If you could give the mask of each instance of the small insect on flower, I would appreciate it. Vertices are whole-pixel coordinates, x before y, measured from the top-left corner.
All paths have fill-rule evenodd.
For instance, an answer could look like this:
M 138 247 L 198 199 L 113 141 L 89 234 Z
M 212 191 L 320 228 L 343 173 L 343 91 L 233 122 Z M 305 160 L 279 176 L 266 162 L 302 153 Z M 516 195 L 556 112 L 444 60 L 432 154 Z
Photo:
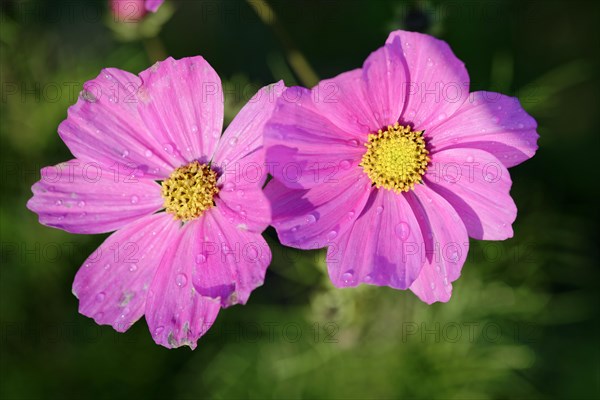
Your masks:
M 469 77 L 464 65 L 444 42 L 427 35 L 396 30 L 390 34 L 385 45 L 371 54 L 362 67 L 323 81 L 311 90 L 299 87 L 289 87 L 279 99 L 276 111 L 265 128 L 267 159 L 275 179 L 264 189 L 271 202 L 273 223 L 283 244 L 304 249 L 328 247 L 327 262 L 330 278 L 336 287 L 356 286 L 363 283 L 411 290 L 425 302 L 449 301 L 452 284 L 459 276 L 468 252 L 469 239 L 502 240 L 513 236 L 512 225 L 518 211 L 510 195 L 511 179 L 507 169 L 532 157 L 537 149 L 537 122 L 523 110 L 517 99 L 490 92 L 469 92 Z
M 247 301 L 251 292 L 262 283 L 272 255 L 261 234 L 270 222 L 270 206 L 262 191 L 266 176 L 262 143 L 262 130 L 284 88 L 282 82 L 260 89 L 221 135 L 224 114 L 223 95 L 220 78 L 202 56 L 177 60 L 170 58 L 155 65 L 137 76 L 118 69 L 106 69 L 96 78 L 86 83 L 79 99 L 69 110 L 67 119 L 59 125 L 59 134 L 76 159 L 42 170 L 42 179 L 33 186 L 33 195 L 27 207 L 38 214 L 40 223 L 70 232 L 91 234 L 115 231 L 85 262 L 75 277 L 73 292 L 78 298 L 80 312 L 101 324 L 110 324 L 118 331 L 124 331 L 144 315 L 156 343 L 169 347 L 188 345 L 191 349 L 212 324 L 221 308 Z

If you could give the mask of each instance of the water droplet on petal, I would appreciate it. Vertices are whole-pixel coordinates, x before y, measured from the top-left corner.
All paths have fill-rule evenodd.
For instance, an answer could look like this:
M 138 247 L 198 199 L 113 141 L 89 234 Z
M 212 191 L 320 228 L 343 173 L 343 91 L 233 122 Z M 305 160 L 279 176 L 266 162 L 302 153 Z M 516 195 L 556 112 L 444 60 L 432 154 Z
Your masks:
M 342 276 L 342 281 L 347 284 L 352 282 L 353 278 L 353 275 L 351 271 L 347 271 L 349 272 L 345 272 Z
M 351 162 L 347 160 L 344 160 L 340 162 L 340 167 L 343 169 L 349 169 L 351 166 Z
M 121 157 L 125 158 L 126 157 L 129 155 L 129 151 L 125 150 L 123 150 L 122 154 L 121 152 Z
M 337 236 L 338 232 L 334 230 L 333 230 L 329 232 L 326 237 L 327 237 L 328 240 L 332 240 Z
M 57 200 L 55 203 L 55 205 L 58 205 L 59 206 L 63 204 L 61 200 Z
M 101 292 L 97 294 L 95 298 L 96 302 L 100 303 L 103 302 L 106 296 L 104 292 Z
M 131 204 L 135 204 L 139 201 L 139 197 L 135 195 L 131 196 L 130 200 Z
M 85 202 L 83 201 L 79 201 L 77 205 L 79 206 L 77 207 L 83 208 L 85 206 Z
M 223 186 L 223 190 L 229 192 L 235 190 L 235 184 L 232 182 L 226 182 Z
M 378 206 L 376 209 L 376 214 L 382 214 L 384 207 L 382 206 Z
M 197 254 L 195 258 L 195 262 L 198 264 L 200 264 L 206 262 L 206 256 L 203 254 Z
M 176 275 L 175 281 L 178 287 L 182 288 L 186 286 L 187 282 L 187 277 L 185 274 L 181 273 L 180 273 Z
M 472 156 L 468 156 L 466 159 L 466 160 L 468 163 L 472 163 L 474 159 Z
M 367 283 L 371 282 L 373 280 L 371 275 L 366 275 L 364 278 L 364 282 Z
M 164 326 L 158 326 L 154 331 L 154 336 L 159 336 L 164 330 Z
M 311 224 L 317 221 L 317 216 L 314 214 L 308 214 L 305 219 L 305 220 L 307 224 Z
M 354 217 L 355 213 L 354 211 L 350 211 L 349 213 L 348 211 L 348 219 L 352 220 Z
M 353 147 L 358 147 L 359 143 L 359 141 L 355 139 L 352 139 L 348 141 L 348 144 Z
M 196 131 L 197 133 L 198 129 L 197 125 L 192 125 L 191 127 L 191 131 L 195 133 Z
M 163 146 L 164 151 L 169 154 L 173 153 L 174 149 L 173 145 L 172 145 L 169 143 L 165 143 Z
M 431 58 L 428 58 L 427 61 L 426 65 L 429 67 L 431 67 L 435 65 L 435 64 Z
M 405 222 L 403 221 L 398 224 L 395 228 L 395 232 L 398 237 L 403 241 L 404 241 L 409 237 L 410 233 L 410 229 L 409 225 Z
M 144 154 L 146 158 L 148 158 L 152 157 L 153 154 L 151 150 L 146 150 Z
M 232 137 L 229 141 L 229 143 L 231 146 L 235 146 L 238 142 L 238 139 L 236 137 Z
M 137 265 L 135 264 L 131 264 L 129 268 L 130 273 L 131 272 L 135 272 L 137 269 Z

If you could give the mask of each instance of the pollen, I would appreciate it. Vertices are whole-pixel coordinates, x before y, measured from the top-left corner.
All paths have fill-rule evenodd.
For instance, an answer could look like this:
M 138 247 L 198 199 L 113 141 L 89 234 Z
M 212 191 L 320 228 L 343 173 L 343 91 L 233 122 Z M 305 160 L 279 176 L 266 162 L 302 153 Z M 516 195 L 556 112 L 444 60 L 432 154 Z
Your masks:
M 189 164 L 178 168 L 167 179 L 162 182 L 162 195 L 164 199 L 164 205 L 166 212 L 173 214 L 177 220 L 188 221 L 193 220 L 199 217 L 206 211 L 214 206 L 214 196 L 218 194 L 219 190 L 217 186 L 217 173 L 207 164 L 202 164 L 197 161 L 194 161 Z
M 380 130 L 376 133 L 369 134 L 367 143 L 365 143 L 367 150 L 363 156 L 360 165 L 376 187 L 392 190 L 398 193 L 407 192 L 412 189 L 416 183 L 421 183 L 430 160 L 423 135 L 423 131 L 413 131 L 410 126 L 403 126 L 396 123 L 392 126 L 388 126 L 386 130 Z

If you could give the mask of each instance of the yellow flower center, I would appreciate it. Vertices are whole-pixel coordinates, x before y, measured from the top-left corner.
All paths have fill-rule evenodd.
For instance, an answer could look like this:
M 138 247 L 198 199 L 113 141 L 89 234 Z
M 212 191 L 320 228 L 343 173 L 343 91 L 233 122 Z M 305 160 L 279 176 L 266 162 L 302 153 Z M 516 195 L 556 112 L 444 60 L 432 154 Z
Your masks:
M 363 156 L 360 165 L 377 188 L 382 187 L 399 193 L 403 191 L 406 192 L 413 188 L 415 183 L 422 183 L 422 178 L 425 173 L 430 160 L 423 135 L 423 131 L 414 131 L 408 126 L 403 126 L 396 123 L 392 126 L 388 126 L 386 131 L 379 130 L 376 134 L 368 134 L 367 151 Z
M 194 161 L 189 164 L 178 168 L 170 175 L 170 177 L 162 182 L 162 195 L 164 199 L 164 206 L 167 212 L 173 214 L 175 218 L 184 221 L 188 221 L 198 218 L 207 210 L 214 206 L 213 198 L 219 191 L 217 184 L 217 173 L 211 169 L 208 164 L 201 164 L 197 161 Z

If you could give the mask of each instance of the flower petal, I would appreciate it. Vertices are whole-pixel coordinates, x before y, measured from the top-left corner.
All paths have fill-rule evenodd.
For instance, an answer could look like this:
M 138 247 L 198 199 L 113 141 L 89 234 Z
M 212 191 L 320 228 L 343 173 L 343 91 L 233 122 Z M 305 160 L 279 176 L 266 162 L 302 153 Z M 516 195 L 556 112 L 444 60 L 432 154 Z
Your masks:
M 199 294 L 219 300 L 223 308 L 238 303 L 245 304 L 253 290 L 263 284 L 266 269 L 271 260 L 271 252 L 266 242 L 260 234 L 248 232 L 227 221 L 218 208 L 213 208 L 200 219 L 194 222 L 190 228 L 190 238 L 191 244 L 188 251 L 190 257 L 194 257 L 193 280 L 194 287 Z
M 419 253 L 420 245 L 423 241 L 420 227 L 413 212 L 404 196 L 384 189 L 373 190 L 363 212 L 350 229 L 332 240 L 327 253 L 327 264 L 330 278 L 336 287 L 347 287 L 365 283 L 401 289 L 407 289 L 419 275 L 424 262 Z
M 370 180 L 362 171 L 355 170 L 343 174 L 333 182 L 322 184 L 306 190 L 289 189 L 283 184 L 275 179 L 269 182 L 265 189 L 265 193 L 271 202 L 273 211 L 273 225 L 277 231 L 281 243 L 285 245 L 303 249 L 313 249 L 325 247 L 330 242 L 332 238 L 347 231 L 361 213 L 369 197 L 372 188 Z
M 246 159 L 252 162 L 259 163 L 261 167 L 264 167 L 264 161 L 259 153 L 263 148 L 263 132 L 265 125 L 271 117 L 276 106 L 277 101 L 285 89 L 283 81 L 278 82 L 261 88 L 246 104 L 240 111 L 226 129 L 218 145 L 213 158 L 213 163 L 220 165 L 224 164 L 228 165 L 238 163 Z
M 424 302 L 431 304 L 437 301 L 446 302 L 450 299 L 452 291 L 452 282 L 460 277 L 460 272 L 468 254 L 469 242 L 467 231 L 458 214 L 450 204 L 435 192 L 424 185 L 415 185 L 414 191 L 408 192 L 406 197 L 419 223 L 423 236 L 423 244 L 420 249 L 424 264 L 422 269 L 416 280 L 411 284 L 410 289 Z
M 145 316 L 153 338 L 155 342 L 168 348 L 174 348 L 186 345 L 192 349 L 196 347 L 197 340 L 208 331 L 216 318 L 220 309 L 219 302 L 203 296 L 196 292 L 192 283 L 192 277 L 195 263 L 193 249 L 196 245 L 194 241 L 194 222 L 185 225 L 181 228 L 160 262 L 156 273 L 150 285 L 145 308 Z
M 101 167 L 98 163 L 71 160 L 52 167 L 46 167 L 41 170 L 41 180 L 35 183 L 32 188 L 34 195 L 27 203 L 28 208 L 39 215 L 39 223 L 74 233 L 100 233 L 109 232 L 120 228 L 131 222 L 160 210 L 163 204 L 160 187 L 156 182 L 146 179 L 138 179 L 134 175 L 118 174 L 118 170 Z
M 431 154 L 431 162 L 425 176 L 425 180 L 427 185 L 441 195 L 453 206 L 463 221 L 471 238 L 488 240 L 503 240 L 513 236 L 512 226 L 517 214 L 516 206 L 509 193 L 512 183 L 508 170 L 500 161 L 488 152 L 477 149 L 449 149 Z
M 408 71 L 408 78 L 407 99 L 401 121 L 411 124 L 415 129 L 427 131 L 455 113 L 468 97 L 470 80 L 463 62 L 456 57 L 446 42 L 437 39 L 429 35 L 398 30 L 391 33 L 385 43 L 392 43 L 399 41 L 403 51 Z
M 266 229 L 270 222 L 270 206 L 262 190 L 268 172 L 264 158 L 263 135 L 264 127 L 273 112 L 277 100 L 285 88 L 283 81 L 263 88 L 246 104 L 227 128 L 218 146 L 213 159 L 213 164 L 222 171 L 218 184 L 220 192 L 216 202 L 218 208 L 229 218 L 233 218 L 240 224 L 244 224 L 248 230 L 260 233 Z
M 147 290 L 154 277 L 161 259 L 177 234 L 178 224 L 167 214 L 161 213 L 139 219 L 109 236 L 99 248 L 87 259 L 76 275 L 73 285 L 73 293 L 79 300 L 79 312 L 94 319 L 98 324 L 108 324 L 121 333 L 125 331 L 144 314 Z
M 176 60 L 169 58 L 140 73 L 143 84 L 138 93 L 140 114 L 148 129 L 160 136 L 163 148 L 178 159 L 180 165 L 196 160 L 206 162 L 211 159 L 221 134 L 224 113 L 223 96 L 220 78 L 204 58 L 197 56 Z
M 141 120 L 138 110 L 138 102 L 136 95 L 141 86 L 141 80 L 136 76 L 120 69 L 109 68 L 104 70 L 93 80 L 86 82 L 77 103 L 69 108 L 67 119 L 59 125 L 58 132 L 65 143 L 76 158 L 82 161 L 99 163 L 104 166 L 114 169 L 137 169 L 137 175 L 143 175 L 156 179 L 162 179 L 174 169 L 173 159 L 162 151 L 158 132 L 149 131 Z
M 402 52 L 403 50 L 398 37 L 371 54 L 364 63 L 363 68 L 363 77 L 365 84 L 365 90 L 374 118 L 378 124 L 375 128 L 363 133 L 371 133 L 393 124 L 397 122 L 402 112 L 405 101 L 408 78 L 405 61 Z
M 316 109 L 334 125 L 346 133 L 347 138 L 364 142 L 367 134 L 378 130 L 382 126 L 374 116 L 369 103 L 369 99 L 364 90 L 363 69 L 354 69 L 330 79 L 321 80 L 317 87 L 312 89 L 312 100 Z
M 506 96 L 498 93 L 486 92 L 473 92 L 470 97 L 453 116 L 431 130 L 426 132 L 425 135 L 431 148 L 438 151 L 447 148 L 476 148 L 487 151 L 495 156 L 507 167 L 512 167 L 532 157 L 537 149 L 537 140 L 539 136 L 536 131 L 537 125 L 536 121 L 524 111 L 517 98 Z
M 291 188 L 309 188 L 332 179 L 339 173 L 340 169 L 347 169 L 352 165 L 357 165 L 365 150 L 359 141 L 350 137 L 320 113 L 311 100 L 311 91 L 298 87 L 293 87 L 287 89 L 278 101 L 277 108 L 265 129 L 265 146 L 267 150 L 267 165 L 272 175 L 285 185 Z
M 160 6 L 164 3 L 164 0 L 145 0 L 145 9 L 150 12 L 156 12 Z

